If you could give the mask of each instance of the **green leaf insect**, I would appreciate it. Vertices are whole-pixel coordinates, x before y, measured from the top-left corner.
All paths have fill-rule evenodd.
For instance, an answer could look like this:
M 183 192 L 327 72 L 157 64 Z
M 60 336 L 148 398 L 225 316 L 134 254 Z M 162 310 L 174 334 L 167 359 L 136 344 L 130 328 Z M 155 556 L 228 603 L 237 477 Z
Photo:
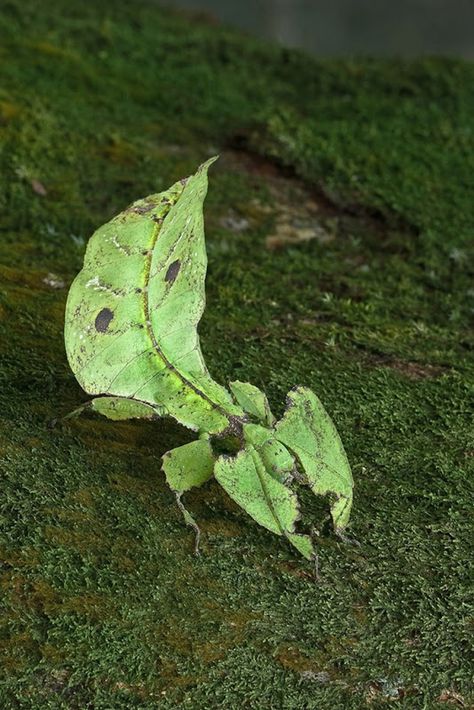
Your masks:
M 197 327 L 205 306 L 205 279 L 207 264 L 202 207 L 207 191 L 209 166 L 217 159 L 212 158 L 198 168 L 195 174 L 179 181 L 166 191 L 138 200 L 95 232 L 88 243 L 83 266 L 68 293 L 65 321 L 65 345 L 69 363 L 81 387 L 95 398 L 67 416 L 89 409 L 115 421 L 136 418 L 153 419 L 168 416 L 198 433 L 198 439 L 164 454 L 162 468 L 186 521 L 196 531 L 196 553 L 199 545 L 199 527 L 182 502 L 182 494 L 214 477 L 230 497 L 264 528 L 286 538 L 306 559 L 316 559 L 311 535 L 297 529 L 301 511 L 295 488 L 304 483 L 317 495 L 328 496 L 335 531 L 342 536 L 351 512 L 353 483 L 350 467 L 337 430 L 316 395 L 309 388 L 297 387 L 288 393 L 286 410 L 280 422 L 273 416 L 265 393 L 249 383 L 232 381 L 227 389 L 213 380 L 202 356 Z M 233 442 L 228 454 L 222 454 L 226 442 Z

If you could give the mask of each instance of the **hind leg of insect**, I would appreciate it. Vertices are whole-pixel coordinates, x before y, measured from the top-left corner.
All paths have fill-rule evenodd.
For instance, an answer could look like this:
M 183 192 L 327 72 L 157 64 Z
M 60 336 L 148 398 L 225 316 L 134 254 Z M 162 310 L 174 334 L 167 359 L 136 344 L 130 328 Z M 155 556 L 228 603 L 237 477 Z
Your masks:
M 343 543 L 357 547 L 361 547 L 361 543 L 357 540 L 355 538 L 351 538 L 346 535 L 342 530 L 336 530 L 335 533 L 336 535 Z

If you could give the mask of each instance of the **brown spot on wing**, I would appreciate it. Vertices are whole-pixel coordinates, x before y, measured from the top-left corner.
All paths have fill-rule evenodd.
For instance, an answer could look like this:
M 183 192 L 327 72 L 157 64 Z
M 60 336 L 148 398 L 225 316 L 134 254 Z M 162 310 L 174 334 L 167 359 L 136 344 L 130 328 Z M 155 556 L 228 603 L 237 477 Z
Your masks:
M 171 263 L 169 267 L 165 276 L 165 281 L 170 282 L 174 282 L 179 272 L 181 265 L 181 263 L 179 259 Z
M 114 316 L 114 314 L 109 308 L 105 308 L 100 311 L 96 317 L 95 322 L 95 327 L 97 331 L 103 333 L 107 331 L 108 327 Z

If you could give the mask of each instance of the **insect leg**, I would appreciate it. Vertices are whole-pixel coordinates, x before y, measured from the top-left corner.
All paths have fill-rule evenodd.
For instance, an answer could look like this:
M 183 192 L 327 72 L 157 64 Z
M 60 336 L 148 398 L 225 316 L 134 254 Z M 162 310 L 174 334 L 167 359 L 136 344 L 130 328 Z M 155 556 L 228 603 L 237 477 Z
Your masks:
M 183 515 L 186 524 L 193 528 L 195 535 L 195 543 L 194 552 L 196 556 L 200 555 L 199 545 L 201 533 L 200 529 L 197 524 L 193 517 L 186 508 L 183 503 L 181 499 L 184 491 L 175 491 L 175 493 L 177 504 Z

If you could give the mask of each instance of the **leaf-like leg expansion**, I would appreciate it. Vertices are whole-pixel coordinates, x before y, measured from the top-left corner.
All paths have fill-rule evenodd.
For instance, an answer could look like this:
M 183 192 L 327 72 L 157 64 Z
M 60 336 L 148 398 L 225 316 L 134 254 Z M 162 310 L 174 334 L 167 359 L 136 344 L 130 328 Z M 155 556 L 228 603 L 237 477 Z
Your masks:
M 212 477 L 215 461 L 209 439 L 200 439 L 171 450 L 164 454 L 162 468 L 166 476 L 167 483 L 174 492 L 182 493 L 196 486 L 200 486 Z
M 155 419 L 168 415 L 165 407 L 156 404 L 152 405 L 136 400 L 129 398 L 110 396 L 102 396 L 90 400 L 63 417 L 63 421 L 80 416 L 86 410 L 92 410 L 112 420 L 117 421 L 139 418 L 144 419 Z
M 200 530 L 196 522 L 184 505 L 181 499 L 183 493 L 193 487 L 200 486 L 212 477 L 214 469 L 214 458 L 209 439 L 204 437 L 174 449 L 164 454 L 162 467 L 168 484 L 175 494 L 178 505 L 183 515 L 186 524 L 193 528 L 195 532 L 195 554 L 199 554 Z
M 128 398 L 111 396 L 109 397 L 99 397 L 92 400 L 90 404 L 93 410 L 110 419 L 118 421 L 139 418 L 152 419 L 156 419 L 167 415 L 167 411 L 164 406 L 157 404 L 151 405 L 141 401 Z
M 184 491 L 179 492 L 175 490 L 175 493 L 177 504 L 183 515 L 186 524 L 193 528 L 195 533 L 195 545 L 194 552 L 196 556 L 200 555 L 199 545 L 200 541 L 201 533 L 200 529 L 192 515 L 189 512 L 184 505 L 181 499 Z

